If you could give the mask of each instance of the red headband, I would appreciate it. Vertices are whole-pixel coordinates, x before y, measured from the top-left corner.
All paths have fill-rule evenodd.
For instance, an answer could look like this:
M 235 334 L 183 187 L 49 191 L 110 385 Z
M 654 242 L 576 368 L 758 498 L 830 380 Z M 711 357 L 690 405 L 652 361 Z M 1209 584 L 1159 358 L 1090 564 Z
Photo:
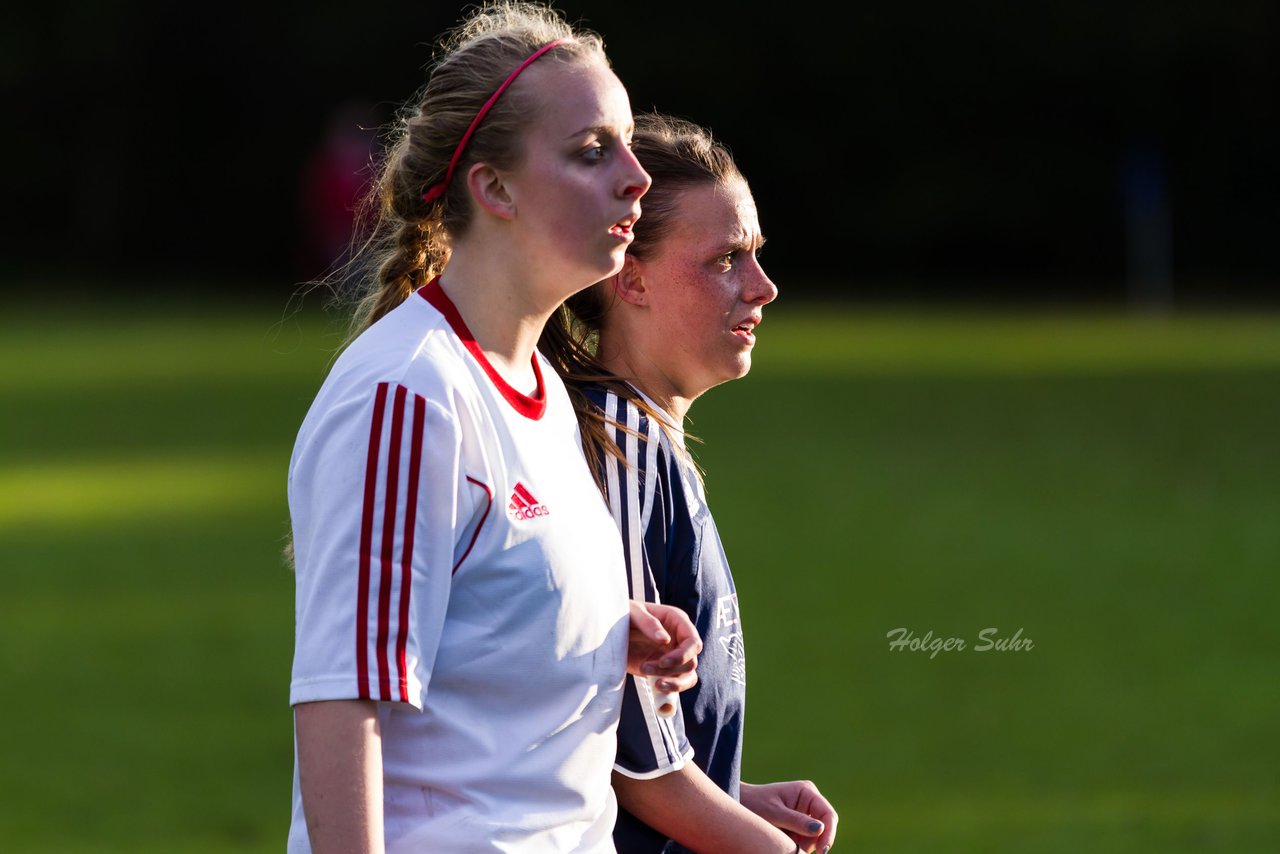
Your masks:
M 502 94 L 527 67 L 552 48 L 565 43 L 566 39 L 559 39 L 541 47 L 519 65 L 504 81 L 480 109 L 460 141 L 452 157 L 443 180 L 427 189 L 422 196 L 423 202 L 432 203 L 444 194 L 451 182 L 455 168 L 470 139 L 481 122 Z

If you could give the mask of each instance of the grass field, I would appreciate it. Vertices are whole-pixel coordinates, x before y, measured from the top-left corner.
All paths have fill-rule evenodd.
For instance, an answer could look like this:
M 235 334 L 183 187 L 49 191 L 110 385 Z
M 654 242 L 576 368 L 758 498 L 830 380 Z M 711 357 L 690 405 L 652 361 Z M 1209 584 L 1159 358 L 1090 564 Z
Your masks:
M 813 778 L 841 811 L 840 850 L 863 852 L 1272 852 L 1280 850 L 1280 467 L 1280 315 L 1228 314 L 1142 318 L 1115 313 L 929 313 L 779 304 L 761 330 L 754 374 L 699 401 L 691 425 L 741 595 L 751 680 L 745 778 Z M 88 305 L 68 316 L 21 307 L 0 317 L 0 650 L 7 700 L 0 709 L 0 850 L 8 852 L 280 852 L 290 805 L 291 735 L 287 690 L 292 639 L 292 579 L 277 557 L 288 525 L 283 482 L 293 435 L 337 341 L 317 312 L 281 320 L 281 306 L 230 313 L 213 303 L 123 311 Z M 967 644 L 938 654 L 891 649 L 886 633 L 898 627 Z M 976 651 L 981 630 L 1032 640 L 1033 649 Z

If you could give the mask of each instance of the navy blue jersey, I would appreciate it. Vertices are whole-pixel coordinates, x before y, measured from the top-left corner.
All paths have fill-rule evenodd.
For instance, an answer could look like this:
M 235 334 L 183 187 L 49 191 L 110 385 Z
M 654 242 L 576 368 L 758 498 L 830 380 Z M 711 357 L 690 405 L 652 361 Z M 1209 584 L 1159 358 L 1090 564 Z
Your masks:
M 690 617 L 703 639 L 696 687 L 680 694 L 680 709 L 672 720 L 658 717 L 649 681 L 628 675 L 621 716 L 616 772 L 639 778 L 655 777 L 681 768 L 692 750 L 692 759 L 712 781 L 736 799 L 739 791 L 745 693 L 745 661 L 737 596 L 731 572 L 699 478 L 686 452 L 658 425 L 653 423 L 634 405 L 599 387 L 590 387 L 587 394 L 612 422 L 622 425 L 611 430 L 627 462 L 608 456 L 596 462 L 603 466 L 610 507 L 621 530 L 632 598 L 680 606 Z M 619 854 L 682 852 L 686 850 L 620 809 L 614 836 Z

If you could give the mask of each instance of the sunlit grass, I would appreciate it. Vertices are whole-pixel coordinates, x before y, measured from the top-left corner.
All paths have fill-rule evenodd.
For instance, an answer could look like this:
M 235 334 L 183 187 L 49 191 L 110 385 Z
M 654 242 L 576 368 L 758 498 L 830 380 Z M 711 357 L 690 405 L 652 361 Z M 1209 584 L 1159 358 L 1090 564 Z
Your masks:
M 210 456 L 189 453 L 160 459 L 147 457 L 103 459 L 0 468 L 0 532 L 32 526 L 71 528 L 87 523 L 110 523 L 144 516 L 159 522 L 181 517 L 199 517 L 248 506 L 271 509 L 288 466 L 277 453 L 266 454 L 260 452 Z

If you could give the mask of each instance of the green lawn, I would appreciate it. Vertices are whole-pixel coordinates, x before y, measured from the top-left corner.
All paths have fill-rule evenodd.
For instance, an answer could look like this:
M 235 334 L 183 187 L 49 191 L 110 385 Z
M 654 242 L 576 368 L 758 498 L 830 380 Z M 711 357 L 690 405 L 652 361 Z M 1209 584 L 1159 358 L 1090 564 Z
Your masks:
M 866 852 L 1272 852 L 1280 849 L 1280 651 L 1274 614 L 1280 592 L 1280 314 L 1227 314 L 1142 318 L 1116 313 L 929 313 L 783 304 L 767 313 L 751 377 L 712 392 L 693 409 L 692 430 L 741 595 L 751 677 L 746 779 L 813 778 L 841 811 L 840 850 Z M 290 806 L 291 734 L 287 697 L 292 638 L 292 579 L 278 557 L 288 527 L 283 483 L 293 435 L 337 341 L 316 311 L 284 319 L 283 305 L 235 312 L 212 303 L 124 310 L 90 305 L 61 314 L 19 306 L 0 320 L 0 659 L 8 688 L 0 720 L 0 851 L 282 851 Z M 964 639 L 967 649 L 936 654 L 889 649 L 888 631 Z M 1032 639 L 1031 650 L 976 652 L 979 631 Z

